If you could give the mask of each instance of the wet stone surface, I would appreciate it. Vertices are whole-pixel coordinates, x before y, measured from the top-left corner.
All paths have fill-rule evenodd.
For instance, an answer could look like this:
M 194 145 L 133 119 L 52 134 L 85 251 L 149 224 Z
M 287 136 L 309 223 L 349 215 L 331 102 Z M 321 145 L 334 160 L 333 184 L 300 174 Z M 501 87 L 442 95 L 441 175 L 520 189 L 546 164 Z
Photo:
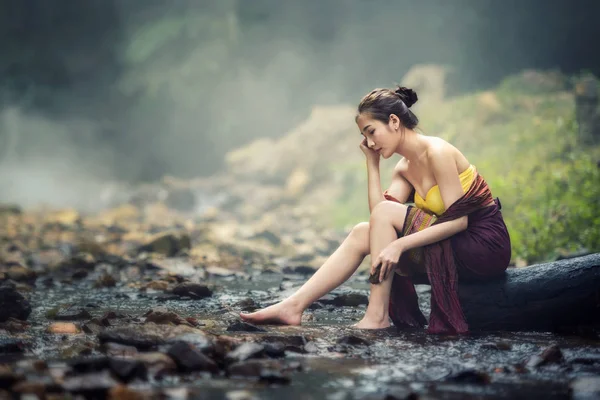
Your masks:
M 140 290 L 121 285 L 91 292 L 85 288 L 94 281 L 84 280 L 29 294 L 32 312 L 24 331 L 5 335 L 0 347 L 6 369 L 0 371 L 0 382 L 23 391 L 43 376 L 47 381 L 40 390 L 102 397 L 127 385 L 150 396 L 166 395 L 169 390 L 187 390 L 187 396 L 194 399 L 194 393 L 216 398 L 235 398 L 236 393 L 245 393 L 252 398 L 316 398 L 351 399 L 416 398 L 534 398 L 563 399 L 576 392 L 581 399 L 597 390 L 600 373 L 600 341 L 596 338 L 560 336 L 548 333 L 498 333 L 474 334 L 465 337 L 431 336 L 419 331 L 398 332 L 393 328 L 375 331 L 361 331 L 349 327 L 361 318 L 365 308 L 360 299 L 368 294 L 366 277 L 358 276 L 328 296 L 322 308 L 306 310 L 303 326 L 255 326 L 241 322 L 235 313 L 245 305 L 260 307 L 271 303 L 281 295 L 280 284 L 285 276 L 279 272 L 254 275 L 252 280 L 215 278 L 209 283 L 217 288 L 210 297 L 192 300 L 178 297 L 164 299 L 162 290 Z M 46 329 L 54 320 L 68 321 L 83 329 L 74 334 L 51 334 Z M 34 377 L 23 366 L 26 360 L 44 360 L 49 366 Z M 427 308 L 426 289 L 421 287 L 422 307 Z M 344 299 L 352 305 L 331 306 L 336 299 Z M 298 277 L 287 277 L 297 285 L 303 281 Z

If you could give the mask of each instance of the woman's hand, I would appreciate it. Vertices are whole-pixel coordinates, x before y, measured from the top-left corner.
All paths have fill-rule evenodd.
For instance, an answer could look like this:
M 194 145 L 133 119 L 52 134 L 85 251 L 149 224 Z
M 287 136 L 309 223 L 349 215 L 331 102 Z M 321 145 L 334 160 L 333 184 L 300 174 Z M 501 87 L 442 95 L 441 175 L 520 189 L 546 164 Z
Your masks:
M 380 154 L 379 153 L 374 151 L 368 147 L 367 140 L 365 137 L 360 144 L 360 148 L 367 157 L 368 158 L 376 160 L 379 160 L 380 156 Z
M 379 283 L 387 279 L 397 266 L 400 258 L 403 252 L 401 241 L 398 239 L 391 243 L 383 249 L 372 265 L 371 270 L 371 276 L 370 281 L 373 283 Z

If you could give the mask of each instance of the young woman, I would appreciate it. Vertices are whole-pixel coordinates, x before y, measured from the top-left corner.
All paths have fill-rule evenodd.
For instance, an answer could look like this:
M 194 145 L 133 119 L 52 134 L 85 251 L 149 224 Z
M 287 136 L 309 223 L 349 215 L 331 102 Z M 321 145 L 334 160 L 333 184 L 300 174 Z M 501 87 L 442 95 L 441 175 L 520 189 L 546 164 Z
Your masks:
M 363 138 L 360 148 L 366 156 L 370 221 L 357 224 L 339 247 L 303 286 L 289 298 L 257 312 L 240 315 L 243 320 L 254 323 L 300 324 L 303 311 L 312 303 L 344 282 L 354 273 L 368 253 L 372 260 L 369 303 L 364 318 L 354 326 L 363 329 L 377 329 L 390 327 L 389 317 L 399 327 L 423 327 L 427 322 L 419 308 L 413 280 L 426 281 L 432 286 L 431 313 L 428 329 L 429 333 L 465 333 L 469 330 L 458 299 L 458 279 L 487 279 L 503 274 L 511 258 L 510 238 L 501 214 L 499 199 L 493 199 L 488 185 L 476 169 L 459 150 L 441 138 L 426 136 L 416 131 L 418 120 L 410 108 L 417 100 L 417 94 L 411 89 L 399 87 L 395 90 L 375 89 L 365 96 L 359 104 L 356 122 Z M 379 169 L 380 157 L 389 158 L 396 153 L 402 156 L 395 168 L 392 183 L 386 191 L 382 192 Z

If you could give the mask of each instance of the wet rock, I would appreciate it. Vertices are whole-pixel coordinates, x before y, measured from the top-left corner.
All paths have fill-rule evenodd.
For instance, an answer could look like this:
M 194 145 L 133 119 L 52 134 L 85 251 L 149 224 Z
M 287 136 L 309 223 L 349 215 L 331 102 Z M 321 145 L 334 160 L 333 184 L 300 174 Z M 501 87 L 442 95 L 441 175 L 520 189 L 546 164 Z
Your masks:
M 239 346 L 234 350 L 227 354 L 225 358 L 226 362 L 231 363 L 240 362 L 245 361 L 252 358 L 263 358 L 265 355 L 265 347 L 264 345 L 252 342 L 246 342 Z
M 18 333 L 26 331 L 30 326 L 30 324 L 24 321 L 13 318 L 9 318 L 7 321 L 0 323 L 0 329 L 6 330 L 7 332 L 12 333 Z
M 28 300 L 20 293 L 16 289 L 14 282 L 10 281 L 4 281 L 0 286 L 0 304 L 3 304 L 0 308 L 0 322 L 6 321 L 10 318 L 15 318 L 21 320 L 26 320 L 31 312 L 31 307 Z
M 501 342 L 486 343 L 482 344 L 481 347 L 483 349 L 495 350 L 504 351 L 509 351 L 512 349 L 512 345 L 508 342 L 503 342 L 499 341 Z
M 146 318 L 146 322 L 152 322 L 158 324 L 164 324 L 187 325 L 192 326 L 190 323 L 175 313 L 170 311 L 163 307 L 159 307 L 149 311 L 144 315 Z
M 4 337 L 0 336 L 0 354 L 7 354 L 20 353 L 24 352 L 26 348 L 27 348 L 31 345 L 27 340 L 9 337 Z
M 180 370 L 184 372 L 199 371 L 208 371 L 212 373 L 218 372 L 218 366 L 214 361 L 205 355 L 199 350 L 187 343 L 183 342 L 177 342 L 168 349 L 167 353 L 176 363 Z
M 205 353 L 212 352 L 214 349 L 214 344 L 212 339 L 202 332 L 200 331 L 193 333 L 186 333 L 172 337 L 165 342 L 168 344 L 174 344 L 178 342 L 183 342 L 196 348 L 200 350 Z
M 79 329 L 74 323 L 69 323 L 59 322 L 57 323 L 53 323 L 48 326 L 47 331 L 48 333 L 55 334 L 77 334 L 80 332 Z
M 266 332 L 266 330 L 254 325 L 244 322 L 237 321 L 228 326 L 226 330 L 229 332 Z
M 600 376 L 587 376 L 578 378 L 577 378 L 570 383 L 570 387 L 572 392 L 572 400 L 591 400 L 600 398 Z
M 366 339 L 353 335 L 349 335 L 339 338 L 337 341 L 338 344 L 352 346 L 368 346 L 371 344 Z
M 87 270 L 83 269 L 77 269 L 71 276 L 71 278 L 75 280 L 80 279 L 82 279 L 88 276 L 89 272 Z
M 290 383 L 290 379 L 289 374 L 284 364 L 280 361 L 267 359 L 268 360 L 252 360 L 230 365 L 227 369 L 227 374 L 233 378 L 253 378 L 266 383 L 286 384 Z
M 138 325 L 132 324 L 108 328 L 98 334 L 98 337 L 101 343 L 111 342 L 134 346 L 138 349 L 148 349 L 156 347 L 175 340 L 180 337 L 190 334 L 203 335 L 204 333 L 200 330 L 183 325 L 174 326 L 168 325 L 160 325 L 152 323 L 147 323 L 143 325 Z
M 189 234 L 182 232 L 167 232 L 165 233 L 160 233 L 149 239 L 148 242 L 138 248 L 138 252 L 150 252 L 162 254 L 168 257 L 173 257 L 182 251 L 191 249 L 191 240 Z
M 107 356 L 120 357 L 133 357 L 139 354 L 138 350 L 132 346 L 122 345 L 117 343 L 107 342 L 102 345 L 101 349 Z
M 557 345 L 552 345 L 543 350 L 539 355 L 535 355 L 529 359 L 526 365 L 529 368 L 536 368 L 543 365 L 562 362 L 564 359 L 562 352 Z
M 109 390 L 108 395 L 108 399 L 113 400 L 137 400 L 158 399 L 163 398 L 157 392 L 154 396 L 150 393 L 146 392 L 141 392 L 128 387 L 125 385 L 117 385 Z
M 60 321 L 64 321 L 79 320 L 88 319 L 92 317 L 90 313 L 86 310 L 82 308 L 68 308 L 66 309 L 59 309 L 57 313 L 54 315 L 53 319 Z
M 104 369 L 103 371 L 73 376 L 65 378 L 62 387 L 66 391 L 78 394 L 82 394 L 87 397 L 100 397 L 104 398 L 108 390 L 118 384 L 119 382 L 112 377 L 110 371 Z
M 240 301 L 235 304 L 234 307 L 241 310 L 241 311 L 250 312 L 255 310 L 259 308 L 259 306 L 255 301 L 255 300 L 251 298 L 247 298 L 245 299 Z
M 110 358 L 103 356 L 99 357 L 92 357 L 78 358 L 70 361 L 68 364 L 75 373 L 80 374 L 85 374 L 94 372 L 98 372 L 109 368 Z
M 298 265 L 296 266 L 287 266 L 282 269 L 282 272 L 286 274 L 294 274 L 311 275 L 315 273 L 316 269 L 316 268 L 306 265 Z
M 16 383 L 25 379 L 25 376 L 19 373 L 14 372 L 10 366 L 6 365 L 0 365 L 0 389 L 8 389 Z
M 155 377 L 160 377 L 174 372 L 177 370 L 177 366 L 174 360 L 169 356 L 165 354 L 157 352 L 150 352 L 146 353 L 140 353 L 134 357 L 145 365 L 149 376 Z
M 569 361 L 570 364 L 574 364 L 593 365 L 600 365 L 600 354 L 589 354 L 582 357 L 577 357 L 570 360 Z
M 276 342 L 278 343 L 270 343 L 264 344 L 265 353 L 268 357 L 273 358 L 280 358 L 285 356 L 286 347 L 287 346 L 280 342 Z
M 169 282 L 165 281 L 152 281 L 141 287 L 144 289 L 156 290 L 163 291 L 167 290 L 169 285 Z
M 351 307 L 355 307 L 361 305 L 368 305 L 368 297 L 365 295 L 357 293 L 346 293 L 344 294 L 338 295 L 331 299 L 325 296 L 320 299 L 319 298 L 319 302 L 325 304 L 329 304 L 340 307 L 343 306 Z
M 111 358 L 109 362 L 109 367 L 112 372 L 123 382 L 127 383 L 137 378 L 142 380 L 146 380 L 147 376 L 147 369 L 145 364 L 138 360 L 133 359 L 121 358 Z
M 53 381 L 51 377 L 37 377 L 33 380 L 21 381 L 14 385 L 11 389 L 12 393 L 19 395 L 21 399 L 30 397 L 39 398 L 52 398 L 47 394 L 61 392 L 60 386 Z
M 105 272 L 95 281 L 94 286 L 95 288 L 112 287 L 116 286 L 117 281 L 116 280 L 113 276 Z
M 459 372 L 448 377 L 445 380 L 449 382 L 461 383 L 480 384 L 489 384 L 491 381 L 489 375 L 483 372 L 471 369 Z
M 31 269 L 19 263 L 14 262 L 6 265 L 2 270 L 8 279 L 18 282 L 33 282 L 37 277 L 37 273 Z
M 200 299 L 212 296 L 212 291 L 205 285 L 197 283 L 181 283 L 174 287 L 172 291 L 174 295 L 185 297 L 190 297 L 194 299 Z
M 81 328 L 84 333 L 96 335 L 101 332 L 104 328 L 104 327 L 94 322 L 89 322 L 84 324 L 83 324 Z
M 59 263 L 56 267 L 56 269 L 61 270 L 82 270 L 89 271 L 93 270 L 97 263 L 97 262 L 93 255 L 85 252 L 81 252 Z

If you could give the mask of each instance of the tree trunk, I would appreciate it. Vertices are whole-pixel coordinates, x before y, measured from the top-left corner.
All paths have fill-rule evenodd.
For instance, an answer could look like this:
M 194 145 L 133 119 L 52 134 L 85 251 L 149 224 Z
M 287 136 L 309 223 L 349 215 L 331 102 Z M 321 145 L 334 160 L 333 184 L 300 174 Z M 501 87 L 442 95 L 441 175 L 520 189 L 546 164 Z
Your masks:
M 503 278 L 489 282 L 461 283 L 459 287 L 460 299 L 470 330 L 553 331 L 567 327 L 587 325 L 600 326 L 600 253 L 522 268 L 510 268 Z

